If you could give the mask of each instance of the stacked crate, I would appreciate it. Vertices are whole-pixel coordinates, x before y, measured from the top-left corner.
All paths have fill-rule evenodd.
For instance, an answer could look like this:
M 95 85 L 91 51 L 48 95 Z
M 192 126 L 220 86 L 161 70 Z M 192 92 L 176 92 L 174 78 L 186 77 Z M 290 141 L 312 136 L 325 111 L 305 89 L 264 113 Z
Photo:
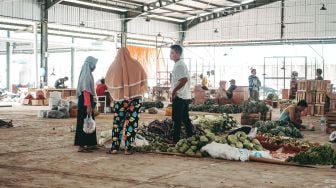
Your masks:
M 336 131 L 336 129 L 334 125 L 336 124 L 336 112 L 329 112 L 327 113 L 326 114 L 327 122 L 326 133 L 329 134 L 334 131 Z
M 330 81 L 328 80 L 300 80 L 302 81 L 298 81 L 298 88 L 296 96 L 297 101 L 304 100 L 308 103 L 308 109 L 307 114 L 313 116 L 320 116 L 325 115 L 325 110 L 326 96 L 328 92 L 330 89 Z
M 330 103 L 329 104 L 329 112 L 336 112 L 336 93 L 328 93 L 327 95 L 329 98 Z

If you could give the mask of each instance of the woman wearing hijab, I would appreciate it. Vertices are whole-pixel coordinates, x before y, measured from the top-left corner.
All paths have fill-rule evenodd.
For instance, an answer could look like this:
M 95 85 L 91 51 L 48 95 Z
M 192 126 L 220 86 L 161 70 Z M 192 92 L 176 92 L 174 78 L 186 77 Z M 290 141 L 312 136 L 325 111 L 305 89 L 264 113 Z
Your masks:
M 94 103 L 93 96 L 95 96 L 94 79 L 92 73 L 96 67 L 97 59 L 91 56 L 88 56 L 85 61 L 81 69 L 77 87 L 77 91 L 76 94 L 78 98 L 78 108 L 77 121 L 75 139 L 75 145 L 79 147 L 78 152 L 90 152 L 90 149 L 96 146 L 97 144 L 96 131 L 90 134 L 85 133 L 83 130 L 84 119 L 89 115 L 94 119 L 94 115 L 92 111 L 94 107 Z
M 140 99 L 143 94 L 147 89 L 147 75 L 141 64 L 136 60 L 131 57 L 129 52 L 127 48 L 120 48 L 115 59 L 110 66 L 106 74 L 105 78 L 105 82 L 107 86 L 109 92 L 115 102 L 114 107 L 114 116 L 112 134 L 112 146 L 108 153 L 113 154 L 118 153 L 121 141 L 125 141 L 125 154 L 131 154 L 131 145 L 135 138 L 135 130 L 138 126 L 138 115 L 140 107 Z

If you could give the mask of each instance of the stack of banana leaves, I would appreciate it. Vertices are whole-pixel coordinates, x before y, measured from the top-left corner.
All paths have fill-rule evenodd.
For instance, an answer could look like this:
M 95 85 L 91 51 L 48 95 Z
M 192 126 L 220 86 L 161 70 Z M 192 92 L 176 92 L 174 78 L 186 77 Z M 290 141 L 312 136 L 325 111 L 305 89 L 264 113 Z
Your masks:
M 205 131 L 206 130 L 207 130 L 217 135 L 220 135 L 226 132 L 235 128 L 237 128 L 238 123 L 234 117 L 224 113 L 220 115 L 196 115 L 191 117 L 192 123 L 193 124 L 200 129 Z
M 258 132 L 265 134 L 267 134 L 277 136 L 284 136 L 296 138 L 301 138 L 303 137 L 300 131 L 291 123 L 283 121 L 259 121 L 255 123 L 254 126 L 258 128 Z
M 242 107 L 239 105 L 229 104 L 223 105 L 219 105 L 211 101 L 207 101 L 203 104 L 196 105 L 192 104 L 189 107 L 190 112 L 191 111 L 197 111 L 213 113 L 226 113 L 230 114 L 241 113 L 242 111 Z
M 317 165 L 315 164 L 324 165 L 336 165 L 336 150 L 331 147 L 331 145 L 327 144 L 325 144 L 325 145 L 313 147 L 309 149 L 309 150 L 305 152 L 301 152 L 297 154 L 293 157 L 289 157 L 286 161 L 293 162 L 305 165 Z

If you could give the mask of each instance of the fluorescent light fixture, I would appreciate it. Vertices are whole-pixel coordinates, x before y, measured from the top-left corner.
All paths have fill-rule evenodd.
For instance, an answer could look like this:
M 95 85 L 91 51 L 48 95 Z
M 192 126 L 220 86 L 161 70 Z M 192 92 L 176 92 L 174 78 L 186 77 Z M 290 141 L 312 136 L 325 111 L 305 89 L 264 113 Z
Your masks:
M 184 22 L 185 20 L 173 18 L 167 17 L 156 15 L 148 15 L 148 17 L 158 18 L 171 21 L 178 22 Z
M 110 10 L 120 11 L 121 12 L 125 12 L 128 10 L 124 9 L 115 7 L 103 5 L 98 4 L 89 2 L 86 2 L 78 0 L 64 0 L 64 1 L 78 4 L 90 6 L 95 7 L 102 8 Z
M 91 34 L 79 33 L 74 33 L 65 31 L 53 30 L 48 30 L 48 33 L 51 34 L 55 34 L 68 36 L 79 37 L 89 38 L 98 39 L 103 39 L 106 37 L 104 36 L 95 35 Z

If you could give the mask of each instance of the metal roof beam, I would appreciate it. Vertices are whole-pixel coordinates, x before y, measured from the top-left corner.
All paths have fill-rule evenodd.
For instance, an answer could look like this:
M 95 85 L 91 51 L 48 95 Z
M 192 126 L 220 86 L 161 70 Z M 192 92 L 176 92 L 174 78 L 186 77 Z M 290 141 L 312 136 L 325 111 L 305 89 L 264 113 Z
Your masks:
M 137 9 L 127 11 L 126 16 L 127 20 L 131 20 L 131 18 L 134 18 L 143 15 L 147 13 L 150 14 L 158 15 L 160 14 L 156 13 L 151 12 L 151 11 L 162 8 L 166 7 L 172 4 L 174 4 L 179 1 L 182 1 L 180 0 L 158 0 L 156 1 L 142 6 L 135 8 Z M 168 15 L 167 17 L 169 17 Z M 172 16 L 171 18 L 173 18 Z
M 64 0 L 48 0 L 48 4 L 47 9 L 49 9 L 58 4 L 62 2 Z
M 116 5 L 112 5 L 108 3 L 102 3 L 104 2 L 98 3 L 93 1 L 87 0 L 62 0 L 61 4 L 67 5 L 84 8 L 91 9 L 96 8 L 96 10 L 103 10 L 107 12 L 117 13 L 119 14 L 128 11 L 128 9 L 124 7 Z
M 226 17 L 224 16 L 232 15 L 236 13 L 238 13 L 246 9 L 256 8 L 261 6 L 279 1 L 281 0 L 260 0 L 258 1 L 253 1 L 249 3 L 239 5 L 226 8 L 222 11 L 215 13 L 211 13 L 203 16 L 199 16 L 199 17 L 192 20 L 186 21 L 182 24 L 184 30 L 190 29 L 192 27 L 198 24 L 212 20 L 219 18 Z
M 241 4 L 241 1 L 235 0 L 226 0 L 226 1 L 238 4 Z
M 209 5 L 216 7 L 220 7 L 221 5 L 216 4 L 201 0 L 194 0 L 192 1 L 204 4 Z

